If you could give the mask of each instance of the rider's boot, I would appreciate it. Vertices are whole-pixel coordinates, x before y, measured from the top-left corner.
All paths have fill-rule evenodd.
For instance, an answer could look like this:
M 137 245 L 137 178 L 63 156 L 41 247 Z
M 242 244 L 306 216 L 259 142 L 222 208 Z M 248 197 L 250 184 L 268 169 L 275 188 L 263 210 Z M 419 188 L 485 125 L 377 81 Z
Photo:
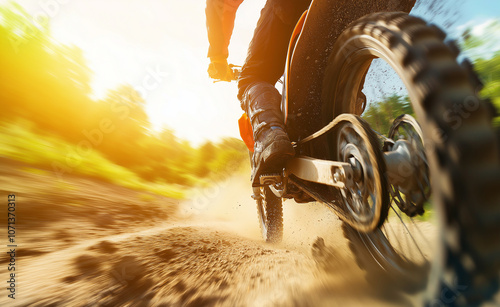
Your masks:
M 254 186 L 259 185 L 259 176 L 266 173 L 280 173 L 284 166 L 287 160 L 294 156 L 294 149 L 285 130 L 281 108 L 281 96 L 275 87 L 268 83 L 264 82 L 258 82 L 250 86 L 246 91 L 242 101 L 242 106 L 250 119 L 253 128 L 254 144 L 254 151 L 252 159 L 252 174 L 251 179 Z

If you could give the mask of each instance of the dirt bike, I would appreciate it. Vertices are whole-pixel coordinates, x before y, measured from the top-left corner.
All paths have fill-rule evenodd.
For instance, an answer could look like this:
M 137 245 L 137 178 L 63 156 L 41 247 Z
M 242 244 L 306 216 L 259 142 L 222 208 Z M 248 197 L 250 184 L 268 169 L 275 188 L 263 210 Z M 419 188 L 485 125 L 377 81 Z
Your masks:
M 500 160 L 498 133 L 491 124 L 495 113 L 491 102 L 477 97 L 481 84 L 469 62 L 457 63 L 459 49 L 453 42 L 445 41 L 446 35 L 442 30 L 406 13 L 392 12 L 370 14 L 344 27 L 340 34 L 323 28 L 326 23 L 318 22 L 317 31 L 308 29 L 308 12 L 305 12 L 296 27 L 290 41 L 284 77 L 282 107 L 286 126 L 297 155 L 287 163 L 284 169 L 262 175 L 253 190 L 263 237 L 267 242 L 279 242 L 283 235 L 283 214 L 282 199 L 293 199 L 299 203 L 314 201 L 325 205 L 336 213 L 343 222 L 344 233 L 359 265 L 377 279 L 381 272 L 410 291 L 416 291 L 428 284 L 429 294 L 425 304 L 432 306 L 453 305 L 475 305 L 491 299 L 498 292 L 500 261 Z M 405 113 L 396 118 L 386 135 L 375 132 L 360 116 L 367 102 L 359 96 L 373 59 L 385 61 L 397 74 L 406 88 L 416 118 Z M 432 228 L 438 239 L 430 243 L 427 233 L 418 229 L 422 226 Z M 318 42 L 320 52 L 310 52 L 310 40 Z M 430 223 L 424 218 L 429 211 L 433 212 L 434 222 Z

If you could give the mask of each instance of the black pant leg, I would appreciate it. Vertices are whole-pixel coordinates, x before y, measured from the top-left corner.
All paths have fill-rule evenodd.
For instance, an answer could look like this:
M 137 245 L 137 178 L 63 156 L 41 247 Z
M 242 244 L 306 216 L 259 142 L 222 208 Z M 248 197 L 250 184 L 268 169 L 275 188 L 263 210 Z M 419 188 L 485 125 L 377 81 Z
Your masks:
M 243 66 L 238 83 L 238 98 L 241 100 L 248 86 L 256 82 L 265 82 L 274 85 L 282 75 L 284 71 L 289 40 L 296 24 L 301 15 L 309 6 L 311 0 L 298 0 L 294 1 L 288 0 L 268 0 L 262 11 L 250 45 L 248 50 L 247 57 Z

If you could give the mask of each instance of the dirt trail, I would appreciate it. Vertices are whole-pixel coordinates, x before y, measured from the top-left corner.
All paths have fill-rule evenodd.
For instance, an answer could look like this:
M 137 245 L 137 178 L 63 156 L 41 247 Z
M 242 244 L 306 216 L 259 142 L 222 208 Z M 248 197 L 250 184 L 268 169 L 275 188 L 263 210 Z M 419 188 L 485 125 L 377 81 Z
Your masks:
M 340 222 L 334 214 L 317 204 L 298 205 L 290 201 L 284 203 L 285 241 L 278 245 L 265 244 L 260 238 L 255 206 L 250 197 L 250 188 L 246 177 L 236 177 L 195 194 L 192 200 L 180 204 L 171 200 L 129 190 L 89 179 L 66 178 L 63 189 L 54 190 L 54 185 L 63 185 L 50 172 L 27 172 L 24 165 L 3 164 L 6 171 L 0 175 L 1 192 L 4 196 L 14 191 L 18 196 L 19 208 L 26 208 L 18 213 L 20 222 L 18 244 L 16 300 L 8 299 L 5 287 L 1 289 L 0 306 L 295 306 L 358 306 L 366 303 L 372 306 L 411 306 L 415 304 L 414 299 L 395 293 L 390 286 L 369 284 L 355 262 L 340 229 Z M 326 245 L 312 254 L 312 246 L 318 236 L 324 238 Z M 0 276 L 6 281 L 8 258 L 4 256 L 0 265 Z M 2 224 L 2 245 L 5 246 L 6 235 Z M 47 213 L 40 209 L 50 205 L 54 208 Z

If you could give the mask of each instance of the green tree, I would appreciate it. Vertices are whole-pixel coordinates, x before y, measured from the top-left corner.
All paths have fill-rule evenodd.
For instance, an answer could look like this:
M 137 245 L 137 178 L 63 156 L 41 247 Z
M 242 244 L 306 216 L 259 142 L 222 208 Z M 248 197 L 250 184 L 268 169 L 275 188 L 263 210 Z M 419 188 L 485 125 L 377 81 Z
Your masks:
M 414 116 L 412 108 L 408 96 L 404 97 L 396 94 L 386 97 L 381 101 L 369 104 L 362 117 L 368 122 L 373 129 L 382 134 L 387 134 L 395 118 L 403 114 L 409 114 Z
M 186 185 L 192 185 L 207 178 L 214 179 L 214 174 L 229 169 L 233 172 L 235 165 L 248 159 L 246 147 L 241 140 L 228 138 L 216 143 L 208 142 L 197 148 L 193 148 L 188 141 L 177 138 L 173 130 L 165 129 L 158 133 L 151 131 L 151 125 L 145 109 L 145 101 L 131 85 L 123 85 L 109 91 L 104 99 L 95 101 L 90 98 L 91 89 L 90 85 L 91 71 L 86 64 L 82 51 L 78 47 L 56 44 L 51 38 L 49 20 L 35 20 L 20 6 L 13 2 L 5 6 L 0 6 L 0 105 L 1 109 L 0 118 L 5 121 L 20 118 L 25 122 L 33 123 L 34 129 L 40 134 L 49 134 L 63 139 L 78 148 L 85 148 L 99 151 L 114 163 L 125 167 L 149 181 Z M 59 154 L 65 156 L 65 152 Z
M 18 4 L 12 2 L 0 8 L 0 105 L 3 111 L 0 115 L 8 118 L 21 117 L 28 119 L 37 124 L 39 128 L 50 131 L 73 141 L 81 139 L 81 132 L 86 121 L 85 115 L 92 102 L 88 96 L 90 92 L 90 72 L 79 48 L 58 45 L 51 40 L 49 24 L 48 20 L 37 20 L 32 17 Z
M 500 111 L 500 50 L 498 50 L 498 42 L 500 30 L 500 19 L 496 19 L 496 20 L 488 24 L 483 31 L 481 35 L 475 35 L 471 29 L 467 29 L 462 35 L 461 45 L 467 55 L 471 58 L 474 63 L 475 69 L 484 83 L 485 86 L 481 92 L 481 96 L 491 98 L 498 111 Z M 500 125 L 500 118 L 496 118 L 497 125 Z
M 211 162 L 216 158 L 216 152 L 217 148 L 212 142 L 208 141 L 198 148 L 197 161 L 195 170 L 195 174 L 200 177 L 206 177 L 209 175 Z

